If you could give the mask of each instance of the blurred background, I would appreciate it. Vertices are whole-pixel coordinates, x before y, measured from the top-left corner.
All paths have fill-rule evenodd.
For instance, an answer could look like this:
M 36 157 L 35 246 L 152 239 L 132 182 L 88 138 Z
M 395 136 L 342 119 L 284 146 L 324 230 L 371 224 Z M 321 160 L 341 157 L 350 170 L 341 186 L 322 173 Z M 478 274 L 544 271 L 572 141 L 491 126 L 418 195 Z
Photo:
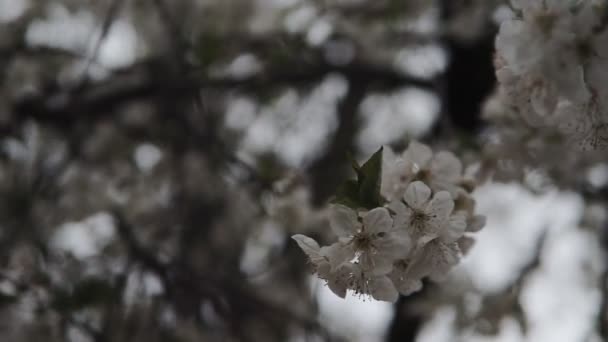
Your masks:
M 500 150 L 487 151 L 486 145 L 494 141 L 493 123 L 483 115 L 495 90 L 493 59 L 495 34 L 501 21 L 510 16 L 508 4 L 495 0 L 0 0 L 0 341 L 290 341 L 432 342 L 471 341 L 595 342 L 608 339 L 608 308 L 605 236 L 608 166 L 604 162 L 587 169 L 572 167 L 565 172 L 573 182 L 554 177 L 550 186 L 537 166 L 514 165 L 513 175 L 501 177 L 501 183 L 487 180 L 474 192 L 479 212 L 489 217 L 487 227 L 478 235 L 473 250 L 442 284 L 427 283 L 422 291 L 391 304 L 351 297 L 339 299 L 314 277 L 304 255 L 289 237 L 300 232 L 326 242 L 333 240 L 325 217 L 326 203 L 342 180 L 350 176 L 348 154 L 363 160 L 384 144 L 402 150 L 412 138 L 455 153 L 467 163 L 480 162 L 484 168 L 500 164 Z

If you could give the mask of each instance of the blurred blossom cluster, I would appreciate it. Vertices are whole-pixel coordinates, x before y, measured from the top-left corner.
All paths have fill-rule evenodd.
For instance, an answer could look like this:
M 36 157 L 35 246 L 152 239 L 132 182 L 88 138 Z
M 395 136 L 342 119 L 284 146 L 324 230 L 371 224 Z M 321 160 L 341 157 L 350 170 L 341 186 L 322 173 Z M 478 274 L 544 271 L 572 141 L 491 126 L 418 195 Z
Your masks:
M 606 11 L 607 3 L 601 0 L 585 1 L 570 1 L 564 0 L 540 1 L 512 1 L 513 17 L 502 22 L 496 41 L 495 67 L 501 95 L 507 108 L 517 112 L 525 124 L 538 128 L 545 128 L 584 149 L 602 149 L 608 147 L 608 114 L 605 83 L 608 57 L 607 45 L 608 41 Z

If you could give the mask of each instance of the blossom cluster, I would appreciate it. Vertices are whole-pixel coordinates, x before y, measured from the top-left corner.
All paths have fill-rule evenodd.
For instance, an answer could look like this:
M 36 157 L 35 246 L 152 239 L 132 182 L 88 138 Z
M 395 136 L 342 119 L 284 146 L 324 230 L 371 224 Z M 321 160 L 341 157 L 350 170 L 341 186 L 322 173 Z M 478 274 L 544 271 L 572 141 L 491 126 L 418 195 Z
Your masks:
M 608 32 L 606 28 L 608 21 L 606 0 L 575 1 L 567 0 L 511 0 L 514 16 L 502 23 L 496 41 L 496 51 L 495 66 L 501 94 L 508 107 L 518 112 L 528 125 L 535 127 L 546 127 L 565 135 L 567 139 L 586 149 L 596 149 L 608 146 L 608 88 L 603 86 L 608 78 Z
M 333 204 L 329 212 L 329 222 L 333 231 L 338 237 L 338 241 L 328 246 L 321 247 L 314 239 L 300 234 L 292 237 L 309 258 L 318 277 L 325 280 L 332 291 L 340 297 L 345 297 L 348 289 L 361 296 L 370 296 L 377 300 L 395 302 L 400 294 L 408 295 L 421 289 L 423 279 L 441 280 L 472 245 L 473 241 L 469 234 L 480 230 L 485 224 L 485 217 L 475 214 L 475 203 L 470 194 L 476 184 L 464 173 L 461 161 L 450 152 L 434 152 L 426 145 L 412 141 L 403 153 L 397 154 L 388 148 L 380 151 L 381 159 L 376 161 L 378 168 L 377 190 L 380 200 L 370 205 L 356 205 L 354 200 L 342 201 Z M 368 163 L 355 170 L 369 170 Z M 372 172 L 363 178 L 369 181 Z

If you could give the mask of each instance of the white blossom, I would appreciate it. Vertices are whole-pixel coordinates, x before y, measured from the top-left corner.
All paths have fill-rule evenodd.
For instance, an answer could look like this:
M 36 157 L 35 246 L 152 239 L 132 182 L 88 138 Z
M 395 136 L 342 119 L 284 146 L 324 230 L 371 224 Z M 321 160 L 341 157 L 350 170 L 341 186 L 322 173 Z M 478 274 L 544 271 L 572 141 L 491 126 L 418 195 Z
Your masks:
M 520 0 L 513 2 L 513 7 L 522 13 L 512 19 L 503 22 L 496 40 L 496 74 L 502 98 L 507 107 L 517 112 L 525 125 L 561 132 L 585 150 L 599 149 L 608 146 L 608 110 L 605 83 L 608 79 L 606 47 L 608 43 L 605 18 L 601 15 L 606 11 L 606 1 Z
M 377 269 L 365 270 L 358 264 L 348 264 L 344 267 L 350 270 L 348 281 L 350 289 L 353 289 L 354 293 L 363 296 L 368 295 L 377 300 L 392 302 L 396 302 L 399 294 L 393 283 L 387 274 Z
M 331 228 L 339 238 L 339 242 L 329 247 L 329 259 L 333 269 L 356 258 L 364 270 L 374 269 L 386 274 L 391 270 L 393 261 L 406 255 L 409 251 L 410 241 L 404 230 L 394 228 L 393 219 L 386 208 L 375 208 L 362 215 L 362 219 L 360 222 L 358 213 L 348 207 L 337 205 L 332 208 L 329 216 Z
M 449 224 L 450 215 L 454 207 L 454 203 L 449 193 L 445 191 L 436 192 L 431 198 L 431 189 L 420 181 L 415 181 L 409 185 L 405 193 L 402 201 L 395 201 L 389 204 L 390 208 L 396 213 L 396 226 L 404 227 L 417 245 L 422 245 L 438 237 Z
M 441 280 L 453 266 L 457 264 L 461 255 L 459 247 L 457 242 L 448 243 L 440 239 L 435 239 L 425 245 L 418 252 L 412 261 L 406 272 L 407 277 L 416 279 L 428 276 L 436 280 Z
M 452 152 L 442 151 L 434 154 L 428 146 L 418 142 L 412 141 L 404 152 L 398 156 L 389 148 L 385 149 L 383 168 L 383 180 L 381 188 L 382 195 L 389 201 L 401 198 L 409 183 L 415 180 L 419 180 L 425 182 L 429 187 L 435 191 L 444 190 L 450 192 L 454 197 L 461 188 L 461 183 L 463 180 L 463 166 L 459 159 L 454 156 Z
M 343 263 L 334 269 L 330 266 L 328 254 L 330 247 L 320 247 L 314 239 L 300 234 L 297 234 L 292 237 L 309 258 L 310 262 L 313 266 L 315 271 L 320 278 L 326 280 L 329 288 L 338 296 L 344 298 L 348 289 L 352 289 L 354 293 L 363 296 L 368 295 L 378 300 L 395 302 L 398 294 L 392 282 L 387 276 L 387 272 L 381 268 L 370 268 L 366 270 L 358 263 Z
M 469 195 L 476 185 L 474 169 L 468 168 L 465 176 L 461 161 L 451 152 L 434 152 L 426 145 L 413 141 L 404 152 L 398 155 L 387 147 L 383 156 L 383 167 L 380 183 L 384 202 L 375 208 L 352 208 L 342 205 L 333 205 L 328 212 L 329 223 L 332 230 L 338 238 L 336 242 L 322 248 L 314 240 L 302 235 L 293 235 L 294 239 L 308 256 L 318 277 L 325 280 L 330 289 L 338 296 L 344 297 L 349 290 L 361 296 L 369 296 L 377 300 L 395 302 L 400 294 L 408 295 L 421 289 L 425 278 L 440 281 L 472 246 L 474 241 L 470 235 L 485 226 L 485 217 L 475 213 L 475 200 Z
M 346 268 L 342 267 L 332 272 L 327 255 L 327 247 L 321 248 L 315 240 L 301 234 L 297 234 L 291 237 L 296 241 L 298 245 L 309 258 L 309 260 L 318 276 L 322 279 L 326 280 L 329 288 L 337 295 L 342 298 L 345 297 L 348 284 L 347 285 L 349 271 Z
M 396 262 L 394 266 L 393 270 L 389 276 L 395 285 L 396 289 L 403 295 L 409 295 L 422 289 L 423 283 L 422 285 L 421 277 L 415 278 L 408 274 L 408 270 L 410 263 L 407 259 L 403 259 Z

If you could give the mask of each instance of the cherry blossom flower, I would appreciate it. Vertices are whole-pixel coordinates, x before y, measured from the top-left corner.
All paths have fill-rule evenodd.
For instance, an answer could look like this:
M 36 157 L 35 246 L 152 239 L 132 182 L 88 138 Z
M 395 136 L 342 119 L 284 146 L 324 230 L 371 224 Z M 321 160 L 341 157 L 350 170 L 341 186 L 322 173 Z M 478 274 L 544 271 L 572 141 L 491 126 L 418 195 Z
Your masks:
M 329 259 L 333 269 L 335 269 L 344 263 L 356 259 L 364 270 L 374 269 L 386 274 L 391 270 L 393 261 L 406 255 L 410 248 L 410 240 L 405 231 L 394 227 L 392 218 L 386 208 L 375 208 L 363 214 L 360 222 L 359 216 L 353 209 L 340 205 L 332 206 L 329 218 L 331 227 L 339 238 L 339 242 L 329 247 Z
M 425 277 L 430 277 L 435 280 L 442 280 L 451 268 L 458 263 L 461 255 L 460 249 L 457 242 L 446 242 L 441 239 L 434 239 L 419 249 L 417 254 L 413 259 L 411 264 L 406 271 L 406 276 L 413 279 L 417 279 Z
M 435 191 L 444 190 L 455 196 L 461 188 L 460 184 L 463 180 L 463 166 L 459 159 L 454 156 L 452 152 L 442 151 L 434 154 L 428 146 L 415 141 L 412 141 L 402 155 L 398 156 L 389 148 L 386 148 L 385 159 L 383 165 L 383 181 L 381 189 L 382 195 L 389 201 L 393 201 L 402 197 L 408 184 L 413 181 L 417 180 L 425 182 L 429 187 Z
M 371 268 L 367 270 L 361 267 L 361 263 L 344 263 L 340 265 L 334 270 L 330 265 L 328 255 L 328 247 L 320 247 L 314 239 L 300 234 L 297 234 L 292 237 L 308 257 L 315 271 L 320 278 L 326 280 L 329 288 L 339 297 L 344 298 L 348 289 L 352 289 L 354 293 L 363 296 L 368 295 L 377 300 L 395 302 L 398 296 L 397 290 L 382 268 Z
M 503 22 L 496 40 L 496 73 L 502 100 L 507 108 L 515 111 L 521 119 L 521 124 L 562 134 L 567 138 L 566 146 L 577 146 L 583 150 L 596 150 L 608 147 L 608 104 L 602 91 L 605 87 L 607 59 L 606 48 L 608 41 L 604 14 L 607 5 L 606 1 L 560 1 L 518 0 L 511 3 L 520 12 L 511 19 Z
M 380 206 L 369 210 L 358 207 L 353 208 L 340 204 L 333 205 L 328 212 L 329 224 L 339 240 L 323 248 L 314 240 L 303 235 L 294 235 L 293 238 L 308 257 L 318 277 L 325 280 L 329 288 L 338 296 L 344 297 L 350 289 L 356 295 L 392 302 L 396 301 L 399 295 L 408 295 L 422 288 L 424 278 L 438 280 L 446 274 L 472 246 L 474 241 L 469 235 L 485 226 L 485 217 L 475 214 L 475 200 L 470 195 L 476 184 L 474 171 L 468 170 L 464 175 L 462 163 L 450 152 L 434 153 L 428 146 L 413 141 L 404 153 L 397 155 L 387 148 L 383 156 L 383 167 L 380 179 L 381 190 Z
M 436 192 L 431 199 L 431 189 L 420 181 L 415 181 L 408 186 L 403 198 L 404 202 L 400 201 L 393 201 L 389 206 L 396 214 L 395 221 L 397 226 L 405 228 L 418 247 L 438 237 L 449 224 L 450 215 L 454 207 L 454 203 L 449 193 L 445 191 Z
M 337 295 L 342 298 L 345 297 L 348 286 L 349 270 L 342 267 L 332 272 L 327 255 L 327 247 L 321 248 L 315 240 L 302 234 L 297 234 L 292 237 L 305 254 L 307 255 L 315 273 L 317 274 L 319 278 L 326 280 L 329 288 Z
M 356 294 L 364 297 L 368 295 L 377 300 L 392 302 L 396 302 L 399 294 L 393 283 L 386 273 L 380 272 L 380 269 L 374 269 L 367 271 L 362 268 L 360 264 L 347 264 L 344 268 L 351 270 L 348 279 L 349 286 L 354 292 Z
M 409 295 L 422 289 L 423 285 L 420 278 L 414 278 L 409 275 L 407 271 L 411 262 L 406 259 L 403 259 L 396 262 L 392 271 L 389 275 L 399 293 L 403 295 Z

